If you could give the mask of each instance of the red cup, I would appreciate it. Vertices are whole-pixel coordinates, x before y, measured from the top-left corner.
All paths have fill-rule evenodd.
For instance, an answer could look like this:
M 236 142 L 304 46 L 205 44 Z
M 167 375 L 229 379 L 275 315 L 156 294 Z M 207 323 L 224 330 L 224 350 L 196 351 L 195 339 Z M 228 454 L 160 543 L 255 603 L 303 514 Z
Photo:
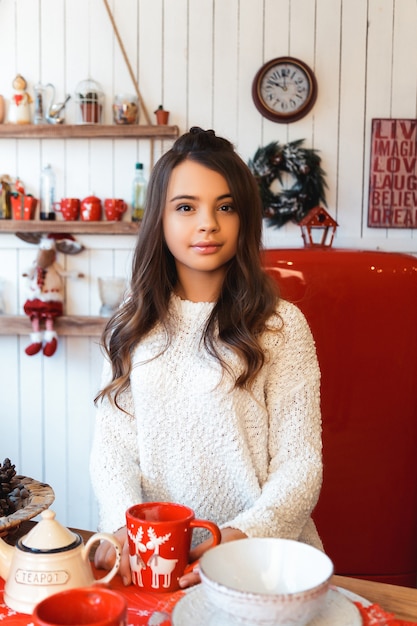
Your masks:
M 120 221 L 123 215 L 127 211 L 127 206 L 126 202 L 122 199 L 113 198 L 109 198 L 104 200 L 104 207 L 106 219 L 109 221 Z
M 171 592 L 179 589 L 178 579 L 185 573 L 192 571 L 197 562 L 189 564 L 189 553 L 191 545 L 192 533 L 193 528 L 203 528 L 209 531 L 213 537 L 213 547 L 221 542 L 221 534 L 217 525 L 207 520 L 196 519 L 193 510 L 188 507 L 178 504 L 162 502 L 149 502 L 132 506 L 126 511 L 126 515 L 129 550 L 129 557 L 133 583 L 143 591 L 162 592 Z
M 64 198 L 59 202 L 54 203 L 54 210 L 57 212 L 61 212 L 64 220 L 69 221 L 76 221 L 79 217 L 81 204 L 79 199 L 75 198 Z
M 103 587 L 94 587 L 74 588 L 51 595 L 36 605 L 33 614 L 35 623 L 39 626 L 127 626 L 127 603 L 124 597 L 120 594 Z
M 94 196 L 90 196 L 81 201 L 81 209 L 80 213 L 82 221 L 97 221 L 101 220 L 102 214 L 102 202 L 98 197 Z

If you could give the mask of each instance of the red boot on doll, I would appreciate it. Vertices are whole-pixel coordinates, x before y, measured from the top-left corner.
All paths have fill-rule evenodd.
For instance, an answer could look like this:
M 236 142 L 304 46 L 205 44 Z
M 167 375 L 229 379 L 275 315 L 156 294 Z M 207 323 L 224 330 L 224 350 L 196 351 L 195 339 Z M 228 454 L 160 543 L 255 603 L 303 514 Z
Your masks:
M 31 343 L 26 347 L 25 352 L 27 355 L 32 356 L 38 353 L 42 348 L 42 336 L 41 332 L 31 332 L 30 337 Z
M 57 338 L 57 333 L 52 330 L 47 330 L 44 334 L 44 338 L 45 342 L 43 348 L 43 354 L 48 357 L 52 356 L 56 351 L 58 343 Z

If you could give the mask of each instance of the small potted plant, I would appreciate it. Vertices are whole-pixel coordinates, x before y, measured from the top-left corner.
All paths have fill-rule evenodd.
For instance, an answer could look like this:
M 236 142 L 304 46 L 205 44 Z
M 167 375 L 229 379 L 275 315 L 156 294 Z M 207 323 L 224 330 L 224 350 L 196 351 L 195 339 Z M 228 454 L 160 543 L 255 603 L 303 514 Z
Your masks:
M 156 116 L 158 126 L 159 125 L 165 125 L 168 123 L 169 115 L 169 111 L 167 111 L 163 109 L 163 105 L 162 104 L 158 106 L 158 108 L 154 112 Z
M 92 80 L 88 79 L 79 83 L 76 89 L 76 101 L 79 106 L 79 123 L 84 124 L 100 124 L 102 120 L 103 103 L 104 99 L 104 94 L 99 84 Z

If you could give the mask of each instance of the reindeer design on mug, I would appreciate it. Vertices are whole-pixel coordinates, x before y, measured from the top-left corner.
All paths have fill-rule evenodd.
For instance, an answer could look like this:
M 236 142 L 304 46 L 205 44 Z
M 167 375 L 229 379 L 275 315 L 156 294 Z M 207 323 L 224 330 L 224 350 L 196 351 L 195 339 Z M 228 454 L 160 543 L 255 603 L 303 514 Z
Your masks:
M 135 547 L 135 552 L 133 555 L 129 553 L 129 559 L 133 582 L 139 586 L 143 586 L 142 574 L 142 570 L 146 568 L 146 565 L 140 555 L 140 552 L 146 552 L 146 547 L 142 540 L 144 532 L 142 527 L 140 525 L 135 536 L 128 528 L 128 535 Z
M 164 576 L 162 587 L 167 588 L 171 585 L 171 575 L 179 559 L 167 559 L 159 555 L 159 547 L 167 541 L 170 537 L 172 533 L 168 533 L 163 536 L 158 537 L 152 527 L 150 527 L 147 532 L 149 539 L 146 545 L 146 549 L 154 551 L 151 557 L 148 559 L 147 564 L 152 570 L 152 588 L 159 589 L 159 576 Z

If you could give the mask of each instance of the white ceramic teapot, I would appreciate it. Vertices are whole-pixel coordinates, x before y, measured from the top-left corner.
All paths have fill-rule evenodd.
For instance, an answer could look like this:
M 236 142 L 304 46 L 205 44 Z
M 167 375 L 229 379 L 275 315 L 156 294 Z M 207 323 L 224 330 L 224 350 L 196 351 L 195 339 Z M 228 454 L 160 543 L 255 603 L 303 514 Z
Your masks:
M 121 545 L 112 535 L 105 533 L 95 533 L 84 545 L 80 535 L 69 530 L 57 522 L 53 511 L 47 510 L 41 514 L 42 520 L 32 528 L 28 534 L 18 540 L 16 547 L 10 546 L 0 539 L 0 576 L 5 579 L 4 601 L 11 608 L 19 612 L 30 614 L 37 603 L 52 594 L 71 588 L 88 586 L 97 583 L 107 583 L 116 575 L 120 564 L 121 554 Z M 89 554 L 92 544 L 102 540 L 108 540 L 114 545 L 116 558 L 113 568 L 103 577 L 95 580 L 89 560 Z

